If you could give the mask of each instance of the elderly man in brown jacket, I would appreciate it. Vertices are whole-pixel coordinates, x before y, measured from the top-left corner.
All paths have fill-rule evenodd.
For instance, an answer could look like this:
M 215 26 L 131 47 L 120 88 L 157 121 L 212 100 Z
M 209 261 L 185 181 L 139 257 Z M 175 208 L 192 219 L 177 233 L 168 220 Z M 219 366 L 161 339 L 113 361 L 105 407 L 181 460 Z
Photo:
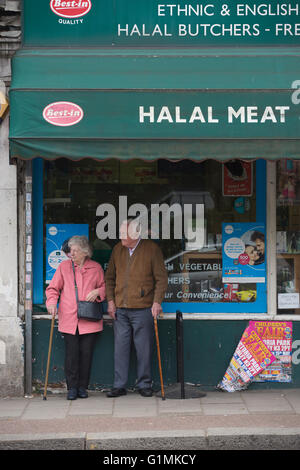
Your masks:
M 120 226 L 120 242 L 114 247 L 106 273 L 106 294 L 108 302 L 108 313 L 114 320 L 114 382 L 112 390 L 106 396 L 115 397 L 126 394 L 130 358 L 131 342 L 133 338 L 137 359 L 137 376 L 136 387 L 141 395 L 147 397 L 152 396 L 151 360 L 153 344 L 153 317 L 157 317 L 162 310 L 161 306 L 168 283 L 168 278 L 164 263 L 162 252 L 155 242 L 147 239 L 141 239 L 139 235 L 139 224 L 134 220 L 129 219 Z

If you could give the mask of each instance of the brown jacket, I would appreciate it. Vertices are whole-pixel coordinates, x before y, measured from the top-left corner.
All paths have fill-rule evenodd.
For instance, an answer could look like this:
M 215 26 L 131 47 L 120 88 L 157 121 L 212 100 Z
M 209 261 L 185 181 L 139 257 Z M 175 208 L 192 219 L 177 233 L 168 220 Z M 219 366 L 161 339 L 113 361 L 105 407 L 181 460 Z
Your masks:
M 147 308 L 152 306 L 153 302 L 162 303 L 168 284 L 168 278 L 162 253 L 160 249 L 156 243 L 150 240 L 142 239 L 130 257 L 128 247 L 123 247 L 120 241 L 113 249 L 105 277 L 106 281 L 106 296 L 108 301 L 114 300 L 117 308 Z

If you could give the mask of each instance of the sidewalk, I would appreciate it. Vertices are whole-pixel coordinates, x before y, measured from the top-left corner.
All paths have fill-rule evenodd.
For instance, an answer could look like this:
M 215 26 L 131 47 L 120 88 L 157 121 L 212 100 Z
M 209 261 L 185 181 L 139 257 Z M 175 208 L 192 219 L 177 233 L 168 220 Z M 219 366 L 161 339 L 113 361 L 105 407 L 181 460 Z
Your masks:
M 253 390 L 231 393 L 215 391 L 207 393 L 204 398 L 180 399 L 168 399 L 164 401 L 158 397 L 145 398 L 136 393 L 130 392 L 125 396 L 111 399 L 101 392 L 89 392 L 89 398 L 67 401 L 65 393 L 53 394 L 49 392 L 45 401 L 41 395 L 30 398 L 0 398 L 0 450 L 9 449 L 93 449 L 110 450 L 125 449 L 129 450 L 148 449 L 158 450 L 221 449 L 300 449 L 300 389 L 287 389 L 289 390 L 263 391 Z

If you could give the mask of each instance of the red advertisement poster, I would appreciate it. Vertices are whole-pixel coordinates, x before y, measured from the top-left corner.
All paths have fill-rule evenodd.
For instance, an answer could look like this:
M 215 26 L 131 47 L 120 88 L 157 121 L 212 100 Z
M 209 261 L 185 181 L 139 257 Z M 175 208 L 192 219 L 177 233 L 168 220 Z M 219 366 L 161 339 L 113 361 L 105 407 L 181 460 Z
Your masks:
M 276 321 L 250 321 L 249 325 L 255 329 L 265 344 L 275 357 L 277 359 L 253 379 L 257 382 L 291 382 L 292 362 L 292 322 Z
M 224 163 L 222 167 L 223 169 L 223 196 L 251 196 L 253 188 L 253 177 L 252 162 L 243 162 L 239 160 L 231 160 L 231 161 Z

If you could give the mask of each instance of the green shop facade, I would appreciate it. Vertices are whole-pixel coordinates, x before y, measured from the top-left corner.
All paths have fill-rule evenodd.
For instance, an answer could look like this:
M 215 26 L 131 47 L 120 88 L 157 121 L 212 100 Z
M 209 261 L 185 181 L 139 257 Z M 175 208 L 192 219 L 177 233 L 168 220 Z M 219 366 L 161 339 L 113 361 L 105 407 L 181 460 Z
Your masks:
M 251 320 L 293 322 L 292 378 L 287 384 L 274 380 L 250 385 L 255 388 L 300 386 L 300 74 L 299 22 L 300 3 L 249 2 L 181 2 L 166 5 L 157 0 L 80 0 L 76 1 L 50 0 L 23 0 L 23 44 L 13 59 L 10 98 L 10 159 L 22 168 L 25 201 L 24 232 L 24 320 L 26 392 L 30 393 L 33 385 L 44 383 L 49 341 L 50 319 L 45 307 L 45 289 L 57 265 L 65 255 L 54 237 L 86 232 L 93 247 L 93 258 L 106 267 L 113 247 L 118 240 L 118 226 L 121 214 L 136 215 L 146 211 L 150 224 L 153 207 L 172 208 L 156 229 L 149 224 L 149 233 L 162 248 L 169 276 L 169 284 L 163 305 L 164 317 L 158 322 L 164 380 L 166 385 L 177 381 L 176 338 L 176 311 L 182 311 L 184 330 L 184 380 L 207 389 L 214 388 L 222 378 L 245 328 Z M 237 265 L 235 275 L 224 268 L 224 230 L 226 226 L 251 228 L 264 227 L 263 275 L 249 277 L 241 275 L 245 269 Z M 97 341 L 90 387 L 100 389 L 110 387 L 113 379 L 113 329 L 109 317 L 105 315 L 104 330 Z M 64 384 L 63 340 L 55 325 L 49 384 Z M 160 386 L 155 352 L 153 358 L 154 385 Z M 129 387 L 134 387 L 135 361 L 133 353 Z M 192 207 L 188 220 L 179 217 L 187 206 Z M 196 234 L 196 242 L 190 242 L 188 231 Z M 169 224 L 170 230 L 165 237 L 161 232 Z M 250 243 L 250 251 L 257 251 L 257 247 Z M 106 218 L 110 210 L 114 218 Z

